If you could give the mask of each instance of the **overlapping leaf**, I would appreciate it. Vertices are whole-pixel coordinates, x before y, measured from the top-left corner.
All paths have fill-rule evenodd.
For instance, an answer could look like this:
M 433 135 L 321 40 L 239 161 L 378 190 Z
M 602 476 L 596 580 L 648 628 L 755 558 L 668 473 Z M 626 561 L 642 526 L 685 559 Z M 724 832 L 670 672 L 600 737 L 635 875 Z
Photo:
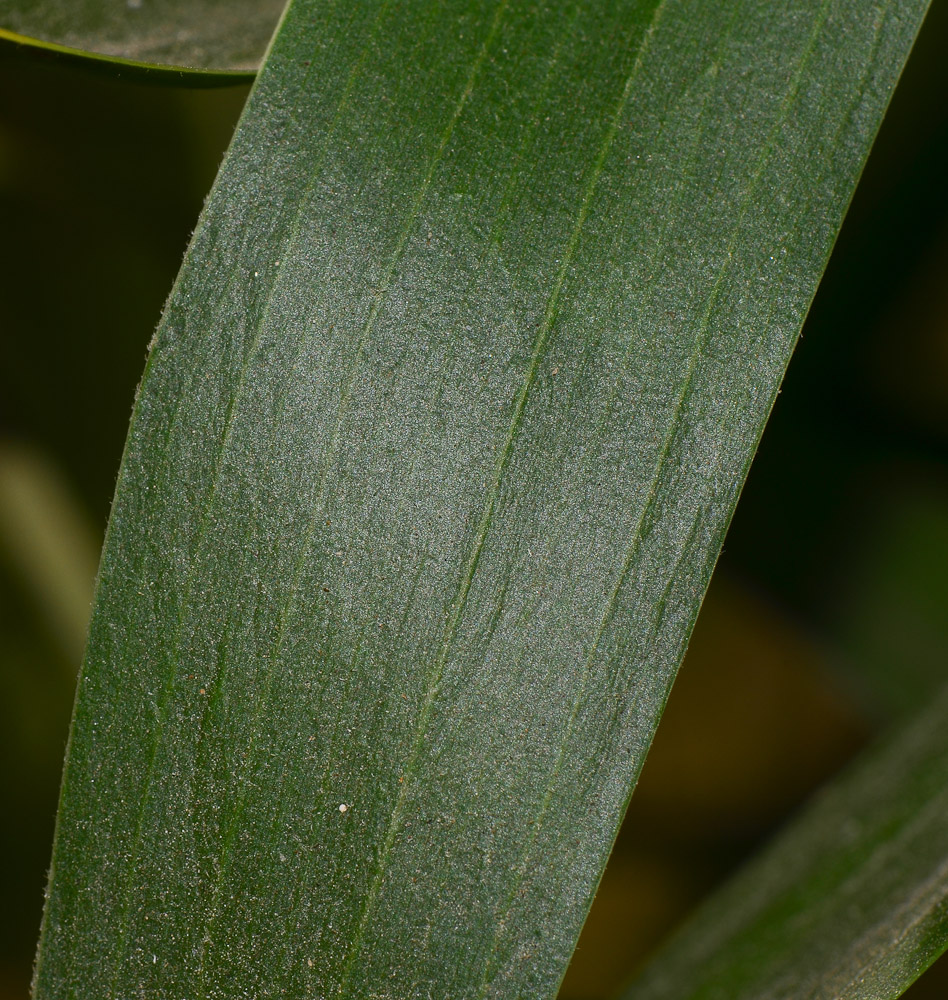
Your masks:
M 0 36 L 56 49 L 66 48 L 131 63 L 169 65 L 197 70 L 256 71 L 284 6 L 283 0 L 5 0 L 0 7 Z

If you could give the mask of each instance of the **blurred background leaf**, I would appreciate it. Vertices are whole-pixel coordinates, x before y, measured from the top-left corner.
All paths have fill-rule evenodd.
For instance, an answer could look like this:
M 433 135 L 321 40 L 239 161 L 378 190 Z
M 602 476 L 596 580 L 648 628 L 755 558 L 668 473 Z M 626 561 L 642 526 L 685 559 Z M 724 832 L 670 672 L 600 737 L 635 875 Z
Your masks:
M 833 773 L 882 723 L 923 697 L 948 664 L 944 603 L 948 510 L 948 312 L 943 277 L 948 251 L 948 209 L 942 191 L 948 159 L 948 107 L 930 97 L 947 89 L 948 11 L 935 4 L 893 104 L 821 289 L 742 498 L 686 661 L 561 995 L 587 1000 L 610 995 L 682 914 L 773 831 L 819 781 Z M 5 323 L 0 359 L 0 415 L 5 446 L 47 471 L 78 535 L 104 529 L 135 386 L 141 374 L 146 346 L 247 90 L 170 91 L 96 78 L 69 68 L 0 58 L 0 210 L 6 226 L 0 271 Z M 24 569 L 21 542 L 0 536 L 0 735 L 3 757 L 0 798 L 11 821 L 4 825 L 7 901 L 0 917 L 0 997 L 26 996 L 41 907 L 75 664 L 54 627 L 40 589 Z M 942 961 L 909 992 L 913 998 L 946 996 L 948 976 Z
M 839 776 L 826 783 L 799 817 L 782 828 L 779 836 L 704 903 L 625 991 L 626 1000 L 884 1000 L 899 997 L 948 946 L 948 725 L 948 685 L 933 700 L 906 718 L 893 734 L 862 753 Z
M 66 662 L 72 664 L 80 661 L 84 647 L 99 549 L 97 533 L 82 512 L 58 471 L 43 455 L 27 448 L 0 442 L 0 535 L 5 545 L 7 555 L 26 593 L 42 616 L 47 630 L 59 647 Z M 75 681 L 75 672 L 69 668 L 68 681 Z

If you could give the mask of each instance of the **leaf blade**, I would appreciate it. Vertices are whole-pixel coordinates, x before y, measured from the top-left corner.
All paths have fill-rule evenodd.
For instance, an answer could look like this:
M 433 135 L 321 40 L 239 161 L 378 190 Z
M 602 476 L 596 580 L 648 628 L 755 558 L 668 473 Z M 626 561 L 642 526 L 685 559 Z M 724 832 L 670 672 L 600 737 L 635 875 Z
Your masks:
M 924 7 L 916 2 L 864 25 L 849 4 L 704 8 L 668 0 L 611 7 L 459 3 L 442 11 L 294 4 L 244 116 L 157 334 L 124 460 L 71 745 L 36 992 L 114 995 L 136 988 L 211 997 L 241 988 L 460 996 L 548 995 L 561 977 L 684 647 L 744 473 L 862 162 Z

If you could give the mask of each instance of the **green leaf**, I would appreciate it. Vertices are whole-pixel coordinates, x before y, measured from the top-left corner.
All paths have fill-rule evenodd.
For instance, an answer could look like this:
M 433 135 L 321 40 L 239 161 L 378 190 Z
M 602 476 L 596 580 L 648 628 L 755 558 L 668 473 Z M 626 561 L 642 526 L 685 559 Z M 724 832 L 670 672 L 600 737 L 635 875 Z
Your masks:
M 128 67 L 145 64 L 201 70 L 251 73 L 257 69 L 284 7 L 284 0 L 5 0 L 0 11 L 0 38 L 64 53 L 97 57 Z
M 948 693 L 947 689 L 895 736 L 860 757 L 858 763 L 828 786 L 767 850 L 712 896 L 629 988 L 628 1000 L 804 1000 L 839 996 L 851 1000 L 886 1000 L 900 995 L 948 946 Z
M 297 0 L 290 6 L 215 185 L 154 341 L 120 474 L 71 737 L 36 982 L 36 997 L 387 996 L 550 997 L 562 976 L 671 685 L 749 462 L 860 170 L 924 11 L 922 0 L 872 7 L 858 1 L 568 3 L 327 4 Z

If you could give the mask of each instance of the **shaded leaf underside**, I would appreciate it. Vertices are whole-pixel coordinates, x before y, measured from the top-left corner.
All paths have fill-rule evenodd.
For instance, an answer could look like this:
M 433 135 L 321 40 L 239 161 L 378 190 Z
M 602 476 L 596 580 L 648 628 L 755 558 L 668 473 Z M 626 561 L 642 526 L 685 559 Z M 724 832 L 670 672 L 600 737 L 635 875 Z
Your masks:
M 295 1 L 258 80 L 163 317 L 140 392 L 112 514 L 70 744 L 37 977 L 37 997 L 550 996 L 562 976 L 689 635 L 743 477 L 871 141 L 922 16 L 924 3 L 639 1 L 610 4 L 475 2 L 408 4 Z
M 138 64 L 154 64 L 202 70 L 253 72 L 257 69 L 284 7 L 284 0 L 4 0 L 0 7 L 0 37 L 56 49 L 63 48 Z

